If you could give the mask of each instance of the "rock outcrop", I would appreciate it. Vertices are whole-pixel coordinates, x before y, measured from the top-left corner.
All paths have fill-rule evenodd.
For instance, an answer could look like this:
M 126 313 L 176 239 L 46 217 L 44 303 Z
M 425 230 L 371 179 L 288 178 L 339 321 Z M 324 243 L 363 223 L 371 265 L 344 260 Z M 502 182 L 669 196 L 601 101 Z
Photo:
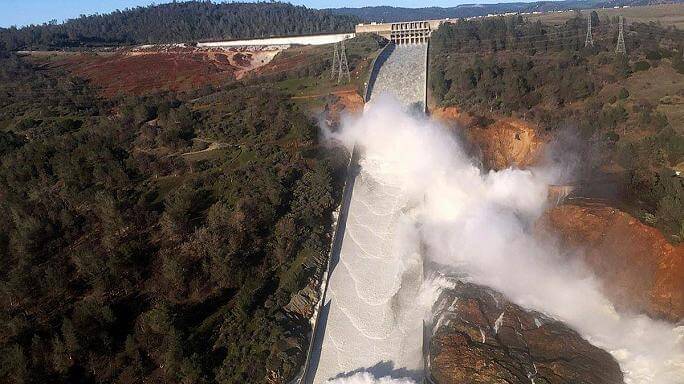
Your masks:
M 592 345 L 563 323 L 550 319 L 539 313 L 528 311 L 508 301 L 500 294 L 487 288 L 467 283 L 458 283 L 454 289 L 443 293 L 437 305 L 436 322 L 429 348 L 430 369 L 433 382 L 437 384 L 492 383 L 511 384 L 524 383 L 545 384 L 568 383 L 614 384 L 623 383 L 623 376 L 618 364 L 609 353 Z
M 601 205 L 581 206 L 567 204 L 555 207 L 547 211 L 538 223 L 538 227 L 559 235 L 564 246 L 583 248 L 582 256 L 586 265 L 600 278 L 605 292 L 618 307 L 622 309 L 645 313 L 652 317 L 676 322 L 684 319 L 684 245 L 674 246 L 667 241 L 661 232 L 640 222 L 630 215 L 614 208 Z
M 310 319 L 313 316 L 316 304 L 318 302 L 320 294 L 319 290 L 320 284 L 320 279 L 316 277 L 312 277 L 306 287 L 294 294 L 292 296 L 288 304 L 284 307 L 286 311 L 296 314 L 304 318 Z

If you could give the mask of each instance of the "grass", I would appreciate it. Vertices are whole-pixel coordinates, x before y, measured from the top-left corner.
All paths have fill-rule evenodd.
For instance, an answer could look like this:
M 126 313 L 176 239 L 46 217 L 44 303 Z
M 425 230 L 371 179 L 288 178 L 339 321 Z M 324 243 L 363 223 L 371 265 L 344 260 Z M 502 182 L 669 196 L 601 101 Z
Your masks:
M 684 74 L 677 73 L 672 67 L 668 60 L 663 59 L 657 67 L 652 67 L 648 70 L 634 73 L 629 78 L 607 86 L 601 92 L 601 96 L 608 96 L 612 94 L 617 94 L 618 90 L 623 87 L 629 91 L 630 96 L 628 100 L 630 103 L 646 101 L 656 106 L 657 111 L 662 112 L 667 118 L 673 128 L 680 133 L 684 133 Z
M 684 29 L 684 2 L 677 4 L 663 4 L 646 6 L 642 6 L 614 9 L 616 8 L 604 8 L 588 10 L 583 10 L 582 13 L 587 14 L 592 11 L 596 11 L 601 19 L 608 17 L 611 18 L 615 16 L 624 16 L 626 23 L 639 22 L 654 22 L 669 26 L 674 26 L 680 29 Z M 545 23 L 558 25 L 564 23 L 575 16 L 575 11 L 570 11 L 555 13 L 550 12 L 537 15 L 532 15 L 526 16 L 530 21 L 540 20 Z
M 222 148 L 218 148 L 199 151 L 195 153 L 185 154 L 183 156 L 186 161 L 195 162 L 205 160 L 209 160 L 217 158 L 235 149 L 224 147 Z
M 303 67 L 313 62 L 321 63 L 324 68 L 320 74 L 313 76 L 289 76 L 285 79 L 274 83 L 275 87 L 292 97 L 297 98 L 293 101 L 305 108 L 314 108 L 324 104 L 322 100 L 326 95 L 357 90 L 363 90 L 373 60 L 377 55 L 382 47 L 375 36 L 364 34 L 345 42 L 346 51 L 350 68 L 350 83 L 343 82 L 338 84 L 337 77 L 331 80 L 331 69 L 333 50 L 332 44 L 318 46 L 294 47 L 281 52 L 270 64 L 276 68 L 291 68 L 295 70 L 299 67 Z

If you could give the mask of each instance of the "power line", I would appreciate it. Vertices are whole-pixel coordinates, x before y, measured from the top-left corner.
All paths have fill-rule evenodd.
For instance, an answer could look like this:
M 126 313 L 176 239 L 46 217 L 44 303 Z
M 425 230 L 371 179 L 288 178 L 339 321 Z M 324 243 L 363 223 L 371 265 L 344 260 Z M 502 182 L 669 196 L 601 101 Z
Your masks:
M 616 53 L 619 54 L 626 54 L 626 50 L 624 38 L 624 18 L 620 15 L 619 22 L 619 32 L 616 49 Z
M 338 45 L 337 43 L 334 43 L 334 51 L 331 68 L 331 79 L 334 79 L 338 64 L 339 60 Z
M 349 81 L 350 83 L 350 76 L 345 47 L 344 41 L 342 41 L 341 44 L 341 48 L 339 64 L 339 69 L 338 84 L 340 83 L 343 77 L 346 77 L 348 83 Z
M 585 47 L 592 46 L 593 48 L 594 44 L 592 33 L 592 30 L 591 15 L 590 13 L 587 17 L 587 32 L 585 42 Z

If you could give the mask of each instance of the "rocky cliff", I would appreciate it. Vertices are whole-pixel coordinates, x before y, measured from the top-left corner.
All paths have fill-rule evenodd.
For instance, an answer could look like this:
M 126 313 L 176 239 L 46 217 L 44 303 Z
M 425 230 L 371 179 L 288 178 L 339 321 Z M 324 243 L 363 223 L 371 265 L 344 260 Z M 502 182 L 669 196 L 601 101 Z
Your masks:
M 480 158 L 485 168 L 498 170 L 513 166 L 524 168 L 534 164 L 542 157 L 545 142 L 533 125 L 517 119 L 507 118 L 490 121 L 475 118 L 461 112 L 453 106 L 446 108 L 437 108 L 432 110 L 433 117 L 448 124 L 457 124 L 465 140 L 473 150 L 474 154 Z
M 550 319 L 539 313 L 528 311 L 508 301 L 500 294 L 484 287 L 466 283 L 458 283 L 454 289 L 444 292 L 437 305 L 436 322 L 433 329 L 434 333 L 429 346 L 429 361 L 433 380 L 435 384 L 491 383 L 512 384 L 523 383 L 546 384 L 569 383 L 613 384 L 623 383 L 623 377 L 618 364 L 610 354 L 592 345 L 563 323 Z

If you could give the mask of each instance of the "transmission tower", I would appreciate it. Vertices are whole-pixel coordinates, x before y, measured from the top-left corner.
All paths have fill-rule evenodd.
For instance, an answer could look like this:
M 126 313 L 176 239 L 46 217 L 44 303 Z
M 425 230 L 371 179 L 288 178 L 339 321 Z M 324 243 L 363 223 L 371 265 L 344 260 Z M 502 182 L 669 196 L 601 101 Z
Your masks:
M 617 42 L 616 51 L 615 52 L 619 54 L 626 54 L 626 50 L 624 38 L 624 20 L 622 16 L 620 16 L 619 21 L 619 33 Z
M 334 79 L 336 71 L 337 71 L 338 67 L 339 56 L 338 49 L 338 44 L 334 42 L 334 52 L 332 61 L 331 72 L 331 79 Z
M 587 18 L 587 30 L 585 42 L 585 47 L 592 46 L 593 48 L 594 44 L 593 38 L 592 34 L 592 31 L 591 14 L 589 14 Z
M 340 50 L 339 59 L 339 66 L 338 83 L 340 83 L 344 76 L 345 78 L 346 76 L 347 82 L 350 82 L 350 76 L 347 59 L 344 41 L 342 41 Z

